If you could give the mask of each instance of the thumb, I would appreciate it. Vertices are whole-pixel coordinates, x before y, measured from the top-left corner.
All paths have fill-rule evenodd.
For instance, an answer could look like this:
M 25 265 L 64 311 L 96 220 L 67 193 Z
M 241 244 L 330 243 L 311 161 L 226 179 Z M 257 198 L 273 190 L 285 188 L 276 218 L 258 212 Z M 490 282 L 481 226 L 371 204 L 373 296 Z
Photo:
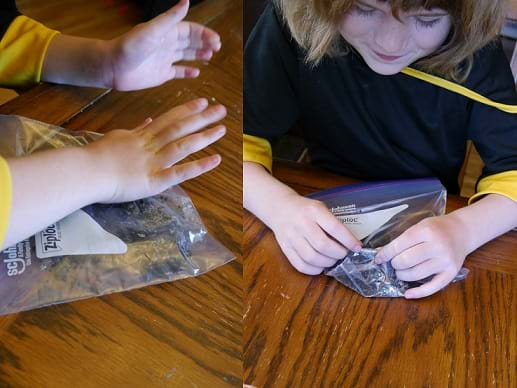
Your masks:
M 162 14 L 155 18 L 155 20 L 162 18 L 169 24 L 176 24 L 180 22 L 180 21 L 184 19 L 188 12 L 189 6 L 189 0 L 180 0 L 177 4 Z
M 127 35 L 123 35 L 126 40 L 130 40 L 133 45 L 135 43 L 135 39 L 139 42 L 155 42 L 153 41 L 161 42 L 170 30 L 170 29 L 183 20 L 183 18 L 187 15 L 189 4 L 189 0 L 180 0 L 180 2 L 167 11 L 144 23 L 140 24 L 133 29 L 134 33 Z M 148 49 L 152 49 L 147 44 L 143 46 Z
M 144 24 L 145 28 L 147 34 L 153 34 L 154 37 L 165 36 L 168 31 L 174 26 L 180 22 L 184 19 L 188 12 L 189 6 L 189 0 L 180 0 L 181 1 L 167 11 L 159 15 L 153 19 Z

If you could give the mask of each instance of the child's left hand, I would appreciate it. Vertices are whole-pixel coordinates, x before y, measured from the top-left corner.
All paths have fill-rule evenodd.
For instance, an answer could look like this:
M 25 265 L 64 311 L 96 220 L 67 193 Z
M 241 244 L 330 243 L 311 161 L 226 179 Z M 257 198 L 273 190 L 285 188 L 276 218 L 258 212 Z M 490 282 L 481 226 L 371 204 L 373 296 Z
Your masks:
M 407 230 L 380 250 L 375 259 L 377 263 L 390 261 L 395 269 L 398 279 L 406 281 L 415 281 L 424 279 L 430 276 L 435 275 L 430 281 L 418 287 L 407 290 L 404 296 L 408 298 L 421 298 L 432 294 L 443 288 L 453 280 L 461 268 L 467 254 L 464 231 L 460 217 L 452 213 L 444 216 L 427 218 Z
M 182 0 L 175 6 L 148 22 L 137 25 L 127 33 L 109 42 L 109 64 L 107 74 L 107 84 L 118 90 L 134 90 L 157 86 L 172 79 L 197 77 L 200 70 L 194 67 L 174 65 L 177 61 L 188 60 L 197 60 L 208 61 L 221 46 L 220 36 L 214 31 L 206 27 L 196 23 L 182 21 L 188 11 L 189 4 L 188 0 Z

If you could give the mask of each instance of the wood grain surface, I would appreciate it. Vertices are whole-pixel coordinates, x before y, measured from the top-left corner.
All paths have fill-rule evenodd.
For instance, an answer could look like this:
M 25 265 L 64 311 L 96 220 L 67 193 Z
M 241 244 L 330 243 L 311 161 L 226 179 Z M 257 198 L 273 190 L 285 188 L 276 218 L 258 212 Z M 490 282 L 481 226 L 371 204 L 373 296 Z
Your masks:
M 41 85 L 1 107 L 0 113 L 22 115 L 75 130 L 83 129 L 103 132 L 117 128 L 133 128 L 149 116 L 154 117 L 174 106 L 194 98 L 205 96 L 213 103 L 220 102 L 228 108 L 228 117 L 223 121 L 229 132 L 220 142 L 199 153 L 195 158 L 218 152 L 223 156 L 222 165 L 214 171 L 182 185 L 191 197 L 210 233 L 236 254 L 237 260 L 202 276 L 127 292 L 0 317 L 0 386 L 32 387 L 169 386 L 173 387 L 242 386 L 242 262 L 240 256 L 242 229 L 242 192 L 241 187 L 242 165 L 242 1 L 206 0 L 191 10 L 187 19 L 208 24 L 222 35 L 223 48 L 209 64 L 199 63 L 202 73 L 198 80 L 174 81 L 162 86 L 144 91 L 121 93 L 101 90 L 52 85 Z
M 92 0 L 88 1 L 78 0 L 48 0 L 44 1 L 34 0 L 17 0 L 16 4 L 21 13 L 43 23 L 48 27 L 68 34 L 91 38 L 97 38 L 108 39 L 116 37 L 127 31 L 134 25 L 142 20 L 142 11 L 135 0 Z
M 517 387 L 517 232 L 513 231 L 487 244 L 469 256 L 465 265 L 471 270 L 466 280 L 452 285 L 435 295 L 421 300 L 363 298 L 331 278 L 322 275 L 311 277 L 299 273 L 290 265 L 278 246 L 272 234 L 257 218 L 245 212 L 243 244 L 245 296 L 244 311 L 244 383 L 260 387 Z M 301 168 L 290 164 L 275 165 L 274 175 L 302 194 L 353 182 L 352 180 L 336 176 L 314 169 Z M 466 200 L 457 196 L 449 196 L 447 212 L 466 205 Z

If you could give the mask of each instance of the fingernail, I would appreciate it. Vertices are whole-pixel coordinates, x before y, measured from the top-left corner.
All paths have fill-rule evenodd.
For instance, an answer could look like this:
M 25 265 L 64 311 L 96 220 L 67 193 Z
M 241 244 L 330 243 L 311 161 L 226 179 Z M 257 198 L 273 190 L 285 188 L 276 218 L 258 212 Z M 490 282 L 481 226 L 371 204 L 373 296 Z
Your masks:
M 225 112 L 226 108 L 222 105 L 217 105 L 212 109 L 214 109 L 214 113 L 221 113 Z
M 187 108 L 193 111 L 204 111 L 208 105 L 208 100 L 205 98 L 199 98 L 194 100 L 193 100 L 186 103 Z
M 352 249 L 353 251 L 357 253 L 358 252 L 362 249 L 362 246 L 360 245 L 355 245 Z
M 215 154 L 212 161 L 213 163 L 213 165 L 218 165 L 221 161 L 222 159 L 220 155 L 218 153 L 216 156 Z
M 217 130 L 216 134 L 219 136 L 221 136 L 225 134 L 226 132 L 226 128 L 223 126 Z

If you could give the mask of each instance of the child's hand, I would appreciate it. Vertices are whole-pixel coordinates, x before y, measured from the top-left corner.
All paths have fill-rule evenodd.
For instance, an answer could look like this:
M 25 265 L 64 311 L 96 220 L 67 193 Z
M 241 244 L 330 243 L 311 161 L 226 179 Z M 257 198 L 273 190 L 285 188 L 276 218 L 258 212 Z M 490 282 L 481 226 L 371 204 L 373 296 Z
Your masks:
M 172 109 L 154 120 L 148 119 L 140 126 L 132 130 L 116 130 L 108 132 L 104 137 L 85 147 L 99 174 L 97 183 L 104 188 L 97 201 L 108 203 L 131 201 L 158 194 L 169 187 L 202 174 L 218 166 L 221 160 L 219 154 L 194 161 L 178 164 L 183 159 L 220 139 L 225 133 L 225 127 L 220 125 L 201 131 L 205 127 L 225 117 L 226 109 L 220 105 L 208 107 L 207 99 L 198 99 Z
M 59 33 L 51 40 L 44 59 L 41 75 L 41 81 L 82 86 L 112 88 L 123 91 L 141 89 L 160 85 L 172 79 L 197 77 L 199 69 L 188 66 L 179 66 L 174 63 L 183 60 L 209 60 L 215 51 L 219 50 L 221 46 L 220 38 L 217 33 L 199 24 L 181 21 L 188 12 L 188 0 L 181 0 L 179 4 L 149 22 L 140 24 L 121 36 L 109 41 L 77 37 Z
M 361 244 L 345 226 L 327 208 L 322 202 L 306 198 L 294 193 L 290 193 L 278 199 L 277 206 L 278 211 L 272 216 L 270 225 L 282 250 L 294 267 L 299 271 L 306 274 L 313 275 L 321 273 L 324 268 L 334 265 L 336 261 L 343 258 L 347 253 L 347 249 L 360 250 Z
M 421 298 L 435 293 L 451 282 L 461 269 L 467 253 L 465 245 L 465 236 L 461 233 L 465 230 L 460 219 L 452 213 L 444 216 L 427 218 L 410 228 L 380 250 L 376 257 L 376 263 L 390 261 L 396 270 L 397 277 L 401 280 L 410 281 L 422 280 L 430 276 L 435 275 L 430 281 L 418 287 L 407 290 L 405 294 L 405 298 Z
M 220 50 L 221 44 L 219 35 L 212 30 L 196 23 L 182 22 L 187 13 L 189 5 L 188 0 L 182 0 L 176 6 L 148 22 L 137 25 L 132 30 L 110 42 L 109 57 L 109 63 L 106 77 L 108 78 L 107 84 L 118 90 L 136 90 L 160 85 L 172 79 L 198 77 L 199 69 L 193 67 L 173 65 L 178 61 L 187 60 L 197 60 L 208 61 L 216 51 Z

